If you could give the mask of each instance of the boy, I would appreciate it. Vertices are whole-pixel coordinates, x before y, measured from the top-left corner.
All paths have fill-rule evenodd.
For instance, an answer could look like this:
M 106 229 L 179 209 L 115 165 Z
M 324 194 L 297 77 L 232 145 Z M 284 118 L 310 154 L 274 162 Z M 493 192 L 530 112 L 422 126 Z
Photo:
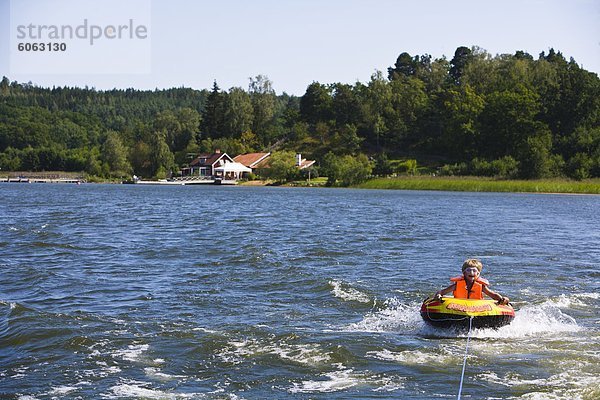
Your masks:
M 474 259 L 467 259 L 463 264 L 462 268 L 463 276 L 455 277 L 451 278 L 452 284 L 446 288 L 436 292 L 434 298 L 439 299 L 445 294 L 452 292 L 455 298 L 470 299 L 483 299 L 483 294 L 485 294 L 502 304 L 507 305 L 510 299 L 499 294 L 493 291 L 488 288 L 489 283 L 486 279 L 479 277 L 483 266 L 480 260 Z

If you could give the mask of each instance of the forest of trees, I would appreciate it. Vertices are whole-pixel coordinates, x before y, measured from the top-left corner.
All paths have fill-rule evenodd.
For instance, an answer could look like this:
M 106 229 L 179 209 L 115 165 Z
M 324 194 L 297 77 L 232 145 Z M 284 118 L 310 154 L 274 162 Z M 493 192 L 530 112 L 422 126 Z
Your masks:
M 442 174 L 495 176 L 506 178 L 539 178 L 564 176 L 579 179 L 600 176 L 600 81 L 597 74 L 585 70 L 574 61 L 551 49 L 536 57 L 521 51 L 508 55 L 492 56 L 483 49 L 459 47 L 451 60 L 402 53 L 386 73 L 376 72 L 369 81 L 350 84 L 312 82 L 302 97 L 276 94 L 269 79 L 261 75 L 251 78 L 247 89 L 238 87 L 222 90 L 216 81 L 211 89 L 196 90 L 188 88 L 146 91 L 132 89 L 100 91 L 91 88 L 41 87 L 9 81 L 5 76 L 0 83 L 0 169 L 4 171 L 27 170 L 34 171 L 49 170 L 82 171 L 101 177 L 126 177 L 134 173 L 146 177 L 163 177 L 190 161 L 190 155 L 220 149 L 232 155 L 255 151 L 295 151 L 322 164 L 322 174 L 336 174 L 334 165 L 344 162 L 372 163 L 374 174 L 385 175 L 394 172 L 392 160 L 416 159 L 419 164 L 433 166 Z

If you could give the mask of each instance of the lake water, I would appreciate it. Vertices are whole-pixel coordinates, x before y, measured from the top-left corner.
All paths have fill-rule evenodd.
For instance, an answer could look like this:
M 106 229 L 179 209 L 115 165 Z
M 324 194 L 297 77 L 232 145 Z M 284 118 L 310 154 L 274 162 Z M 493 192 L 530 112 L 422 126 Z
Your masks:
M 464 399 L 600 399 L 600 196 L 587 196 L 245 187 L 14 184 L 0 183 L 0 397 L 23 399 L 381 399 L 457 398 L 467 335 L 428 327 L 420 318 L 419 307 L 424 297 L 449 284 L 448 277 L 459 274 L 463 259 L 476 256 L 484 262 L 483 276 L 492 281 L 492 289 L 510 297 L 518 313 L 512 324 L 498 330 L 475 330 L 471 338 L 462 394 Z

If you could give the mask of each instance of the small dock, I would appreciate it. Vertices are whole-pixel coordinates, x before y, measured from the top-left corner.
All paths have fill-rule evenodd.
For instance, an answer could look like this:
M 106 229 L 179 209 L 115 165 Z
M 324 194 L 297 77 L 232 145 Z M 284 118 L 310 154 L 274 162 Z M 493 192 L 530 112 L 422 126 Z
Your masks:
M 79 173 L 57 172 L 11 172 L 4 181 L 11 183 L 61 183 L 78 184 L 85 183 L 85 179 L 83 178 L 83 174 Z

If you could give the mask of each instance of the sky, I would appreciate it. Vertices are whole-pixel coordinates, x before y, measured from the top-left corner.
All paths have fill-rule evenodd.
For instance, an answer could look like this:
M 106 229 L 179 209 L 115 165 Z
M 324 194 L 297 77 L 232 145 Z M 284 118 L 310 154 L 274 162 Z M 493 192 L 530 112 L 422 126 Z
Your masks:
M 402 51 L 414 55 L 430 54 L 434 58 L 452 58 L 458 46 L 479 46 L 493 56 L 523 50 L 537 58 L 540 52 L 553 48 L 589 71 L 600 73 L 600 0 L 286 0 L 222 0 L 218 1 L 152 0 L 0 0 L 0 75 L 8 77 L 11 81 L 29 82 L 42 87 L 63 86 L 95 87 L 100 90 L 116 88 L 148 89 L 178 87 L 210 89 L 215 81 L 225 91 L 235 86 L 247 89 L 250 77 L 265 75 L 270 79 L 276 92 L 302 96 L 310 82 L 331 83 L 367 82 L 376 70 L 386 72 Z M 63 41 L 68 48 L 64 51 L 18 51 L 18 44 Z M 50 26 L 82 27 L 86 29 L 79 37 L 50 37 Z M 103 31 L 104 36 L 90 44 L 92 24 Z M 116 38 L 115 27 L 126 25 L 121 36 Z M 137 27 L 142 36 L 129 36 Z

